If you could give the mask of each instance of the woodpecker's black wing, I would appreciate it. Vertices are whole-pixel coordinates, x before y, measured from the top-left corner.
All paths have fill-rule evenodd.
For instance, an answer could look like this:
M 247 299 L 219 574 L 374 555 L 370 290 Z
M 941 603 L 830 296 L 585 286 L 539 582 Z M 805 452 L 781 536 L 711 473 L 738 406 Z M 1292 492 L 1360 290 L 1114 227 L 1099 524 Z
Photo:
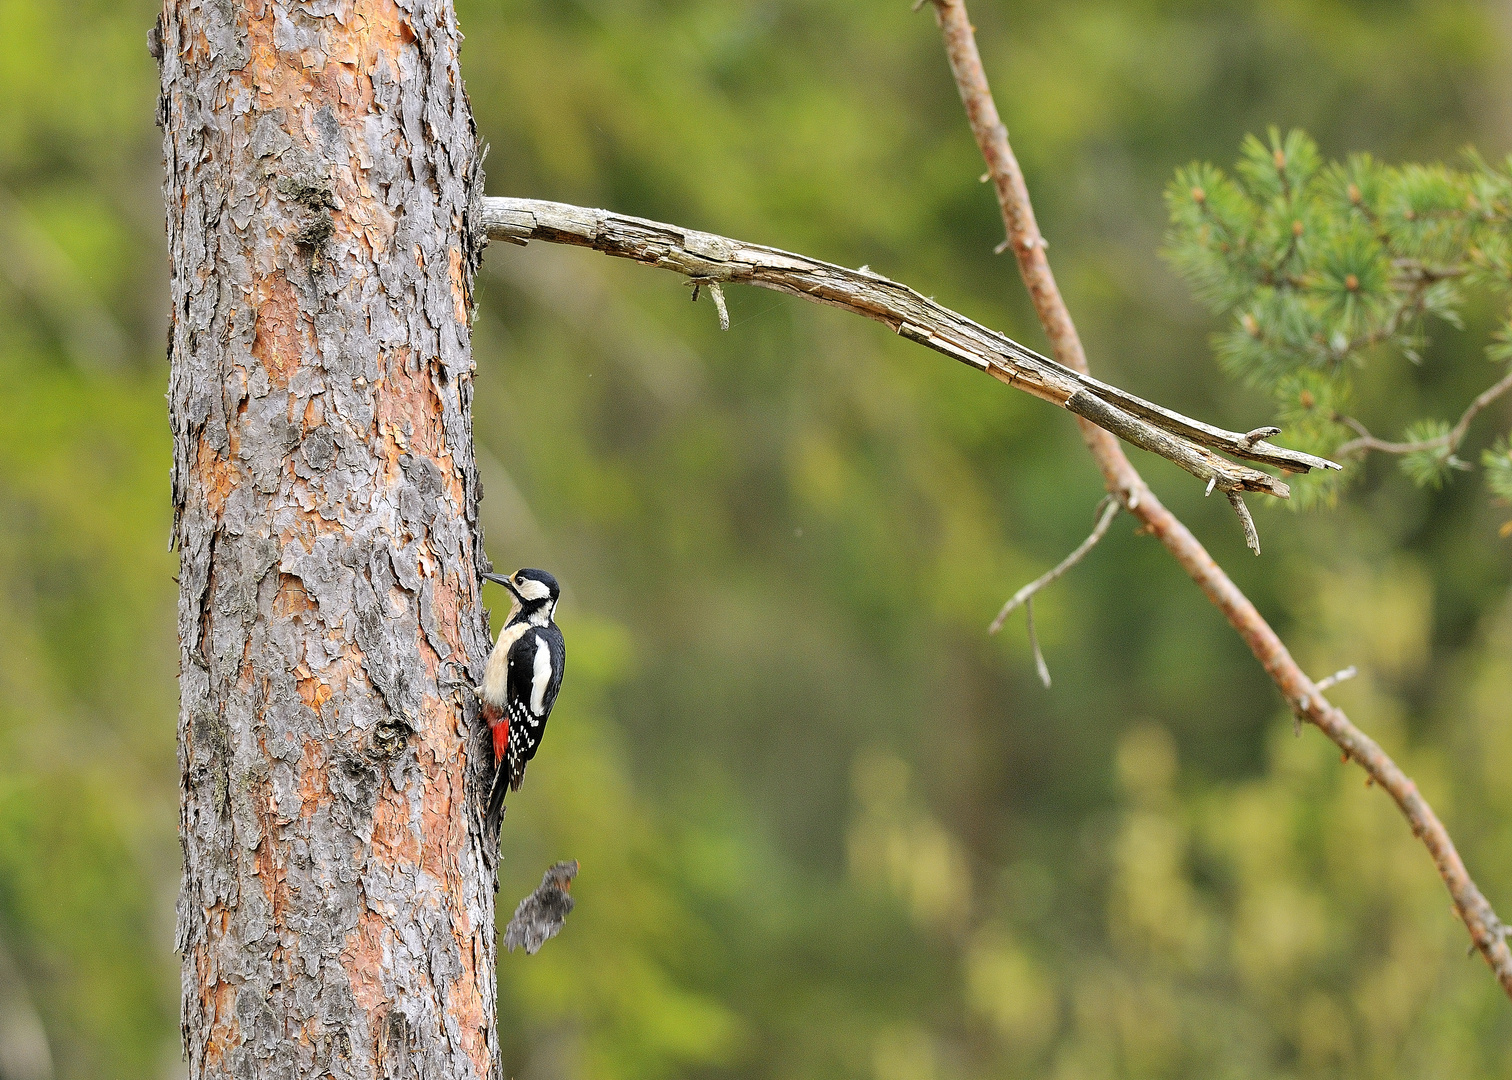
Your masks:
M 518 790 L 526 765 L 535 755 L 543 738 L 546 724 L 561 685 L 565 660 L 565 647 L 561 633 L 553 622 L 526 631 L 509 651 L 508 700 L 510 726 L 508 763 L 510 771 L 509 782 L 511 790 Z

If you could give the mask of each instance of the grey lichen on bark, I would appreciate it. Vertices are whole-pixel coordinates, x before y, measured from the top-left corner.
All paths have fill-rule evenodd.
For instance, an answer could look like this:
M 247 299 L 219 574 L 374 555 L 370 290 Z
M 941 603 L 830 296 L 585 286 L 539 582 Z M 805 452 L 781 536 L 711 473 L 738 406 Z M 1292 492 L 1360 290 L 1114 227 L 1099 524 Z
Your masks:
M 479 151 L 458 65 L 459 36 L 448 0 L 169 0 L 151 40 L 160 59 L 172 289 L 169 404 L 174 443 L 172 487 L 180 570 L 182 836 L 184 863 L 177 941 L 182 957 L 184 1046 L 192 1077 L 485 1077 L 496 1068 L 492 853 L 476 810 L 471 705 L 439 676 L 447 662 L 472 667 L 489 645 L 477 576 L 483 556 L 471 427 L 470 283 L 485 239 L 470 223 Z

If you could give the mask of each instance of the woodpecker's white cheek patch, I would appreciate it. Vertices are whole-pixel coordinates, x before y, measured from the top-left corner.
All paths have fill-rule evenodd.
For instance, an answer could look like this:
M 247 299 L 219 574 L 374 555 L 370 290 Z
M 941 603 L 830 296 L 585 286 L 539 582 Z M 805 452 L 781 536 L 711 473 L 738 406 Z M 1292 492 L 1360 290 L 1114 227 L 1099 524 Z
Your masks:
M 552 666 L 549 646 L 545 638 L 537 633 L 532 678 L 532 690 L 530 704 L 532 712 L 537 716 L 541 715 L 545 708 L 544 697 L 552 677 Z
M 516 585 L 520 594 L 525 600 L 539 600 L 544 599 L 550 595 L 550 590 L 544 583 L 531 579 L 524 579 Z

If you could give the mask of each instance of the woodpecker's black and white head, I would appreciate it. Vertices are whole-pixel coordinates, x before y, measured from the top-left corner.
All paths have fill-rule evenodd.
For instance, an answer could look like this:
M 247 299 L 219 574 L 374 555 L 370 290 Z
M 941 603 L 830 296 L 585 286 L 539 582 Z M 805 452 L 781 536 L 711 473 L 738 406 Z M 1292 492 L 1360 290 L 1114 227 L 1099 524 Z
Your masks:
M 523 568 L 510 576 L 488 573 L 481 575 L 484 579 L 503 585 L 511 594 L 513 607 L 508 622 L 522 620 L 539 627 L 551 623 L 560 594 L 560 587 L 555 577 L 548 572 L 539 569 Z

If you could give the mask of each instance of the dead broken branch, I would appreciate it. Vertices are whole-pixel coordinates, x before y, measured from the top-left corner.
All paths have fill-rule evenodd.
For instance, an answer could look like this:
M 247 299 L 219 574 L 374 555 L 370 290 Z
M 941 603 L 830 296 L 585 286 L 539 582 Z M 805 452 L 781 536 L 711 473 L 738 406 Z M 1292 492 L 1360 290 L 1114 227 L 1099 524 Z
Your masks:
M 579 246 L 675 271 L 715 292 L 723 284 L 750 284 L 842 308 L 886 324 L 897 333 L 1070 411 L 1140 447 L 1171 460 L 1195 476 L 1228 492 L 1256 491 L 1284 498 L 1290 494 L 1286 484 L 1272 475 L 1222 458 L 1215 450 L 1289 472 L 1340 467 L 1331 461 L 1274 445 L 1249 433 L 1226 431 L 1167 410 L 1050 359 L 927 298 L 911 288 L 866 270 L 854 270 L 770 247 L 616 213 L 539 200 L 489 197 L 481 199 L 477 218 L 490 237 L 523 244 L 533 239 Z

